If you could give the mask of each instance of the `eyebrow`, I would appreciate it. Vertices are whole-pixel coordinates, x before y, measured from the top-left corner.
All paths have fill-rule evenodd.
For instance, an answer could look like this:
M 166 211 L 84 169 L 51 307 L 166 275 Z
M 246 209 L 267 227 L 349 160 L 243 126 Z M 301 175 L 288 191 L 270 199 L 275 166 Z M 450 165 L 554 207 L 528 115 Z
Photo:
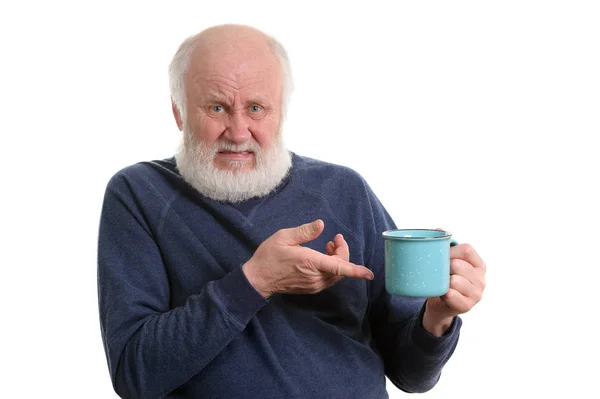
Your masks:
M 204 97 L 207 102 L 228 102 L 228 97 L 218 92 L 208 92 Z
M 220 103 L 229 104 L 229 99 L 224 95 L 220 93 L 216 92 L 209 92 L 204 96 L 204 100 L 208 103 Z M 259 104 L 267 106 L 270 105 L 270 101 L 265 97 L 261 95 L 258 95 L 251 98 L 250 100 L 246 101 L 244 105 Z
M 266 97 L 259 95 L 258 96 L 252 97 L 250 101 L 247 102 L 247 104 L 256 104 L 254 103 L 266 105 L 270 104 L 270 102 Z

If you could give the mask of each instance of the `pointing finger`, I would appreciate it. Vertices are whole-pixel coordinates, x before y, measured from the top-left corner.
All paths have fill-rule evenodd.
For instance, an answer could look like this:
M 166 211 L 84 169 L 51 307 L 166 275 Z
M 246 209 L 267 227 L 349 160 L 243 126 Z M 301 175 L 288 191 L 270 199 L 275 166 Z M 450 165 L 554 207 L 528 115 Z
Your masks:
M 364 278 L 370 280 L 374 278 L 373 273 L 367 268 L 363 266 L 359 266 L 349 262 L 341 260 L 342 259 L 331 257 L 319 257 L 319 261 L 315 262 L 315 266 L 321 271 L 335 275 L 356 278 Z

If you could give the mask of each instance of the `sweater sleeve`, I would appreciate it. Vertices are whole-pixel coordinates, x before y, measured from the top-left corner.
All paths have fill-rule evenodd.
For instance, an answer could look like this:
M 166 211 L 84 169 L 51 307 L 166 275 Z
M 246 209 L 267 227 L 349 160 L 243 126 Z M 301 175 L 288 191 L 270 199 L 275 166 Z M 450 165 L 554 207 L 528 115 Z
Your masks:
M 424 328 L 422 322 L 426 298 L 416 298 L 393 296 L 385 290 L 385 259 L 382 232 L 396 227 L 392 219 L 366 183 L 365 183 L 373 220 L 372 228 L 367 234 L 373 235 L 366 241 L 372 243 L 368 264 L 376 276 L 371 285 L 371 307 L 369 316 L 375 345 L 383 358 L 386 374 L 392 383 L 405 392 L 416 393 L 426 392 L 434 387 L 439 379 L 443 368 L 451 356 L 457 344 L 462 321 L 459 317 L 455 318 L 451 326 L 444 336 L 436 337 L 428 333 Z
M 170 308 L 170 285 L 158 246 L 136 198 L 126 180 L 117 176 L 109 184 L 106 191 L 101 215 L 98 248 L 98 290 L 101 331 L 113 386 L 119 396 L 125 398 L 159 398 L 169 393 L 196 375 L 213 359 L 244 329 L 251 319 L 267 302 L 249 283 L 240 267 L 202 287 L 198 293 L 190 296 L 182 307 Z

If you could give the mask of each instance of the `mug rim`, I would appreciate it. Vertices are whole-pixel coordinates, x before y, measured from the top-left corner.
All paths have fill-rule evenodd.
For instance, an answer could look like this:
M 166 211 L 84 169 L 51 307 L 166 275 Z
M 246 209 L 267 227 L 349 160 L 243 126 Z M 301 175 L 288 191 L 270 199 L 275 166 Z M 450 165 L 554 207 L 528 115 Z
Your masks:
M 393 229 L 382 232 L 383 239 L 396 240 L 416 241 L 421 240 L 437 240 L 444 239 L 452 237 L 452 233 L 446 230 L 426 229 L 420 228 L 414 229 L 404 228 L 399 229 Z M 398 236 L 393 236 L 389 234 L 397 231 L 436 231 L 445 234 L 437 236 L 410 237 Z

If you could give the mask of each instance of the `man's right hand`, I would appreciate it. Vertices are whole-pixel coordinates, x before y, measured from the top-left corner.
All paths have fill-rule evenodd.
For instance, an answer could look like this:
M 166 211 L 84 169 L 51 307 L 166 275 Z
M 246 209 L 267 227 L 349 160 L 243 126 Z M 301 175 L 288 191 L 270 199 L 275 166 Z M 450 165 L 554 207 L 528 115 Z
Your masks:
M 279 230 L 266 240 L 259 246 L 251 259 L 243 265 L 243 271 L 251 284 L 266 298 L 276 293 L 303 294 L 314 294 L 328 288 L 343 277 L 362 278 L 371 280 L 375 277 L 368 268 L 348 262 L 343 256 L 332 256 L 299 245 L 316 239 L 323 232 L 324 224 L 320 219 L 316 221 L 293 228 Z

